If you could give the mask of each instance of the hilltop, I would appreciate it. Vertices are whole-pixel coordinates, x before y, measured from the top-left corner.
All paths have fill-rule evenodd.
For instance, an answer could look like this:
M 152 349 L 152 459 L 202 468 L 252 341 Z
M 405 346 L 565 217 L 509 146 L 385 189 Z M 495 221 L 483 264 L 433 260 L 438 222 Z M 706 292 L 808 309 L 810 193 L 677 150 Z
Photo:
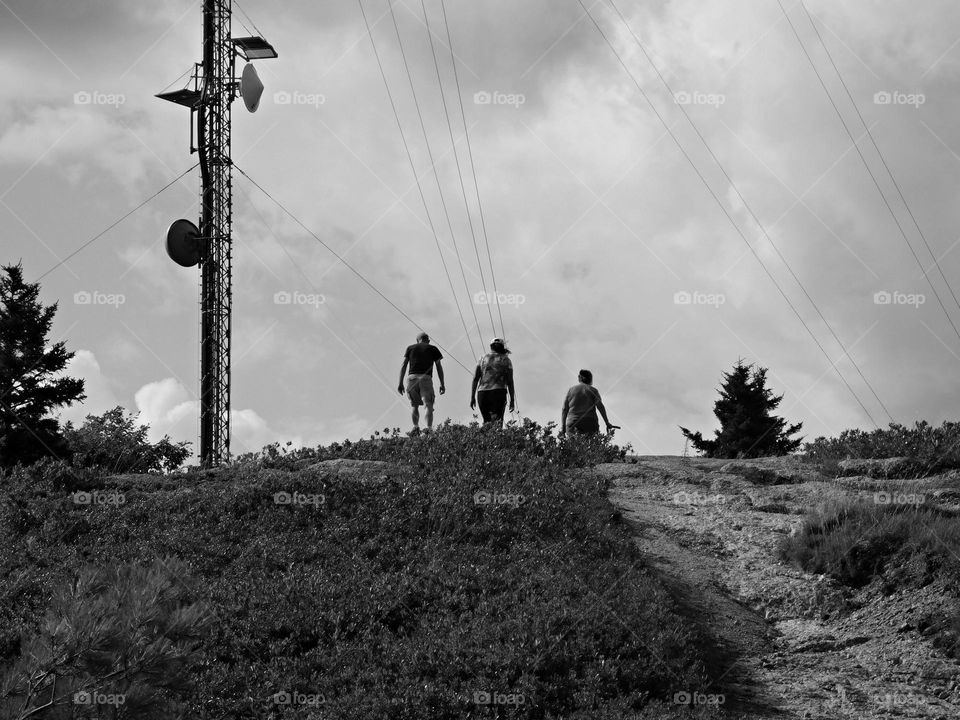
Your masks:
M 839 527 L 829 510 L 862 494 L 864 503 L 892 482 L 859 476 L 836 479 L 795 458 L 736 461 L 634 456 L 604 439 L 559 443 L 547 429 L 529 422 L 498 432 L 448 424 L 431 437 L 403 439 L 393 435 L 286 454 L 277 445 L 222 469 L 169 475 L 103 475 L 44 466 L 8 475 L 0 486 L 0 563 L 6 581 L 0 591 L 0 665 L 18 659 L 20 634 L 42 636 L 50 595 L 74 582 L 84 567 L 143 565 L 166 557 L 184 601 L 207 607 L 212 616 L 188 661 L 193 684 L 157 690 L 185 718 L 642 718 L 718 716 L 737 718 L 955 717 L 959 671 L 951 652 L 948 630 L 931 619 L 953 617 L 952 568 L 917 564 L 918 552 L 896 558 L 896 547 L 870 554 L 870 572 L 851 586 L 823 553 L 803 553 Z M 952 521 L 958 482 L 943 474 L 909 485 L 897 481 L 899 494 L 925 492 Z M 809 511 L 820 507 L 825 524 Z

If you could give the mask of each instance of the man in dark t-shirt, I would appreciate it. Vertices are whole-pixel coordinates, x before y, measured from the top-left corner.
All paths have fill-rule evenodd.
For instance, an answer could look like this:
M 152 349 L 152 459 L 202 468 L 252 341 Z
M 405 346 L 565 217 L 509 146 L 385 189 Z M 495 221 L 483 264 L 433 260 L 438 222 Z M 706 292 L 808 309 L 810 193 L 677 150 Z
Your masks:
M 444 376 L 441 360 L 443 356 L 438 348 L 430 344 L 428 334 L 422 331 L 417 337 L 416 344 L 408 346 L 404 354 L 404 360 L 401 368 L 398 392 L 403 395 L 405 391 L 412 405 L 413 435 L 419 434 L 419 405 L 425 405 L 426 432 L 430 432 L 432 428 L 435 396 L 432 376 L 435 363 L 440 384 L 439 391 L 441 395 L 445 393 Z

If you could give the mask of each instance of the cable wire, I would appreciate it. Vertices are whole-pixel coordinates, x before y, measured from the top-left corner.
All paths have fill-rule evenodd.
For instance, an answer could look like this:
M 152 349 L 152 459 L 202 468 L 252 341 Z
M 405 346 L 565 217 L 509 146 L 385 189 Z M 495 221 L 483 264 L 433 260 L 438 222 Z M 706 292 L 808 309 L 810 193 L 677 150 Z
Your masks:
M 150 196 L 145 200 L 129 211 L 102 231 L 94 236 L 37 278 L 38 282 L 71 259 L 108 232 L 154 199 L 185 176 L 198 167 L 199 163 L 192 166 Z
M 320 294 L 314 284 L 304 271 L 300 264 L 296 262 L 286 247 L 276 236 L 266 219 L 250 198 L 242 186 L 237 185 L 247 201 L 246 206 L 252 209 L 264 227 L 283 252 L 294 268 L 316 294 Z M 370 371 L 391 393 L 394 389 L 378 369 L 374 367 L 348 345 L 323 319 L 319 318 L 321 323 L 343 347 L 350 351 L 360 364 Z M 351 330 L 349 324 L 341 323 L 342 329 L 357 348 L 362 352 L 363 349 Z
M 960 301 L 946 277 L 935 256 L 913 212 L 874 137 L 872 132 L 863 117 L 857 104 L 818 29 L 815 24 L 809 11 L 801 0 L 800 4 L 806 14 L 807 18 L 818 38 L 846 94 L 865 129 L 868 136 L 912 221 L 918 232 L 940 275 L 951 294 L 959 310 L 960 308 Z
M 400 51 L 403 64 L 413 98 L 428 155 L 433 176 L 437 185 L 442 208 L 453 244 L 466 291 L 467 296 L 477 329 L 481 350 L 483 347 L 483 342 L 476 313 L 475 304 L 471 297 L 461 256 L 439 176 L 436 163 L 431 147 L 419 101 L 406 55 L 396 16 L 393 7 L 393 0 L 387 0 Z M 470 340 L 472 353 L 472 340 Z
M 440 1 L 446 33 L 448 47 L 450 51 L 455 81 L 457 86 L 457 95 L 464 127 L 464 134 L 467 146 L 481 224 L 482 233 L 484 238 L 494 293 L 497 299 L 497 306 L 502 338 L 506 337 L 493 263 L 483 210 L 470 138 L 463 102 L 462 91 L 457 70 L 451 34 L 447 18 L 444 0 Z
M 900 221 L 887 198 L 874 173 L 867 162 L 865 157 L 860 149 L 858 144 L 854 141 L 855 147 L 859 156 L 878 191 L 885 205 L 896 225 L 899 231 L 921 271 L 942 310 L 947 318 L 948 322 L 960 340 L 960 332 L 946 308 L 938 292 L 932 282 L 920 259 L 909 240 L 905 231 Z M 803 52 L 815 73 L 822 87 L 848 135 L 853 139 L 853 134 L 851 130 L 828 89 L 823 78 L 802 41 L 794 24 L 785 9 L 780 0 L 777 0 L 780 8 L 787 20 Z M 869 128 L 864 121 L 867 133 L 877 150 L 880 155 L 879 149 L 876 145 Z M 857 107 L 857 113 L 863 123 L 863 118 Z M 944 280 L 952 293 L 952 289 L 944 276 Z M 933 257 L 933 255 L 927 243 L 927 249 Z M 814 25 L 814 29 L 819 37 L 819 33 Z M 934 257 L 935 263 L 939 269 L 939 265 Z M 906 203 L 901 192 L 901 199 Z M 834 69 L 839 72 L 834 64 Z M 846 86 L 841 77 L 841 82 Z M 913 218 L 913 212 L 909 213 Z M 887 171 L 891 174 L 888 166 Z M 893 184 L 897 185 L 895 179 Z M 924 236 L 924 242 L 926 245 L 926 240 Z M 822 37 L 820 42 L 823 43 Z M 921 230 L 921 238 L 923 234 Z M 954 298 L 956 302 L 956 294 Z M 957 306 L 960 307 L 960 302 Z M 811 18 L 810 22 L 813 24 Z M 917 226 L 919 231 L 919 224 Z M 941 269 L 941 276 L 943 274 Z M 856 109 L 855 101 L 854 105 Z M 916 223 L 915 217 L 914 222 Z
M 462 313 L 455 289 L 441 249 L 437 230 L 425 198 L 424 192 L 412 156 L 399 116 L 398 110 L 384 70 L 381 58 L 362 1 L 358 0 L 358 4 L 374 51 L 375 56 L 401 138 L 422 202 L 431 232 L 433 236 L 452 295 L 473 356 L 474 352 L 469 331 Z
M 858 374 L 891 422 L 895 422 L 892 415 L 847 349 L 806 288 L 778 247 L 755 212 L 721 162 L 683 105 L 681 103 L 678 107 L 738 197 L 753 220 L 801 290 L 806 298 L 843 352 L 850 360 Z M 611 5 L 642 51 L 644 55 L 671 96 L 676 97 L 671 87 L 636 34 L 630 26 L 613 0 L 609 0 Z
M 607 35 L 582 1 L 577 1 L 612 51 L 645 100 L 673 140 L 719 207 L 758 262 L 826 359 L 836 372 L 847 389 L 867 416 L 875 426 L 879 427 L 859 397 L 827 353 L 820 342 L 748 240 L 746 236 L 681 143 L 676 135 L 650 99 Z
M 458 178 L 470 229 L 471 237 L 478 265 L 483 293 L 489 297 L 475 232 L 473 217 L 469 205 L 461 166 L 454 136 L 439 66 L 434 39 L 424 0 L 420 0 L 426 30 L 429 40 L 432 54 L 449 136 L 456 164 Z M 493 332 L 496 334 L 496 329 L 489 301 L 486 305 Z M 479 328 L 479 323 L 474 310 L 474 318 Z M 482 336 L 480 348 L 483 348 Z M 473 302 L 472 307 L 477 303 Z
M 255 187 L 274 203 L 279 208 L 310 235 L 381 298 L 419 330 L 426 332 L 422 327 L 369 280 L 307 226 L 284 205 L 254 180 L 240 167 L 235 164 L 232 166 L 239 172 Z M 472 370 L 468 369 L 460 360 L 455 357 L 451 351 L 445 348 L 431 335 L 434 343 L 466 371 L 472 374 Z

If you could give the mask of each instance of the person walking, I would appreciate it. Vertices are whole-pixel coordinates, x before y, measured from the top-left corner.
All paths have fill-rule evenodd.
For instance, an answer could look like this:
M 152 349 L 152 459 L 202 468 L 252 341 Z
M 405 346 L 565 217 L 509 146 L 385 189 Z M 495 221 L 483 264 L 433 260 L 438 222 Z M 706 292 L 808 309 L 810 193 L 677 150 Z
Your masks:
M 497 423 L 502 428 L 509 392 L 509 409 L 512 413 L 515 408 L 515 394 L 512 362 L 508 356 L 510 352 L 505 346 L 505 340 L 495 337 L 490 344 L 491 352 L 485 355 L 479 360 L 472 383 L 470 405 L 472 410 L 478 406 L 484 423 Z
M 581 369 L 578 378 L 579 382 L 568 390 L 562 408 L 561 433 L 599 434 L 599 423 L 597 415 L 598 410 L 604 421 L 608 433 L 617 426 L 612 425 L 609 420 L 599 392 L 592 384 L 593 380 L 592 371 Z
M 412 405 L 412 415 L 413 429 L 410 434 L 414 436 L 420 434 L 419 421 L 420 417 L 419 406 L 425 405 L 426 432 L 431 432 L 433 423 L 435 395 L 433 383 L 433 366 L 436 365 L 437 375 L 440 383 L 439 394 L 445 394 L 444 374 L 441 362 L 443 356 L 438 348 L 430 344 L 430 339 L 428 333 L 422 332 L 418 334 L 416 343 L 407 347 L 401 369 L 398 390 L 400 394 L 406 393 Z

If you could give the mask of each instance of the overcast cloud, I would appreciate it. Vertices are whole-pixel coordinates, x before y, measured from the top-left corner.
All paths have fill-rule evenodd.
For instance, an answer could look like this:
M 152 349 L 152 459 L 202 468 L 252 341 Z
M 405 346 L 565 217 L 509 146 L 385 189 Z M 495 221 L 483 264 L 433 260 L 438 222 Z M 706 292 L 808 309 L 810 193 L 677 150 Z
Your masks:
M 807 438 L 890 420 L 781 260 L 782 254 L 896 422 L 954 419 L 960 386 L 960 336 L 953 330 L 775 0 L 616 2 L 677 95 L 669 95 L 607 0 L 585 3 L 688 154 L 682 153 L 576 0 L 446 1 L 498 290 L 514 302 L 501 307 L 522 413 L 541 422 L 559 419 L 560 400 L 582 366 L 590 369 L 623 438 L 644 453 L 679 453 L 684 447 L 677 425 L 710 431 L 719 376 L 739 358 L 765 366 L 789 421 L 803 421 Z M 187 110 L 153 97 L 200 57 L 199 1 L 132 2 L 117 0 L 0 0 L 0 230 L 4 263 L 22 260 L 27 278 L 41 278 L 44 300 L 61 302 L 54 333 L 78 353 L 71 370 L 88 379 L 88 401 L 63 414 L 72 420 L 120 404 L 139 412 L 156 434 L 194 441 L 197 433 L 198 272 L 173 265 L 162 246 L 170 221 L 199 215 L 196 171 L 48 275 L 62 259 L 192 165 Z M 447 348 L 448 393 L 438 401 L 438 417 L 469 422 L 469 383 L 478 352 L 500 328 L 474 294 L 483 291 L 419 0 L 395 0 L 394 7 L 466 276 L 465 290 L 385 0 L 363 1 L 470 334 L 465 336 L 356 0 L 248 0 L 241 5 L 281 55 L 257 65 L 267 91 L 256 115 L 234 106 L 233 161 Z M 242 176 L 234 173 L 234 453 L 275 441 L 314 444 L 409 424 L 408 407 L 395 390 L 402 352 L 417 330 Z M 957 127 L 960 6 L 947 0 L 830 3 L 813 0 L 806 4 L 950 284 L 960 271 L 960 131 Z M 960 327 L 960 306 L 931 259 L 798 2 L 782 1 L 953 321 Z M 479 223 L 439 0 L 425 0 L 475 222 Z M 684 119 L 678 98 L 776 245 L 775 251 Z M 759 256 L 870 413 L 864 412 L 770 280 Z M 739 236 L 689 163 L 694 162 L 747 239 Z M 236 12 L 233 35 L 246 34 L 247 17 Z M 314 300 L 278 305 L 277 292 Z

